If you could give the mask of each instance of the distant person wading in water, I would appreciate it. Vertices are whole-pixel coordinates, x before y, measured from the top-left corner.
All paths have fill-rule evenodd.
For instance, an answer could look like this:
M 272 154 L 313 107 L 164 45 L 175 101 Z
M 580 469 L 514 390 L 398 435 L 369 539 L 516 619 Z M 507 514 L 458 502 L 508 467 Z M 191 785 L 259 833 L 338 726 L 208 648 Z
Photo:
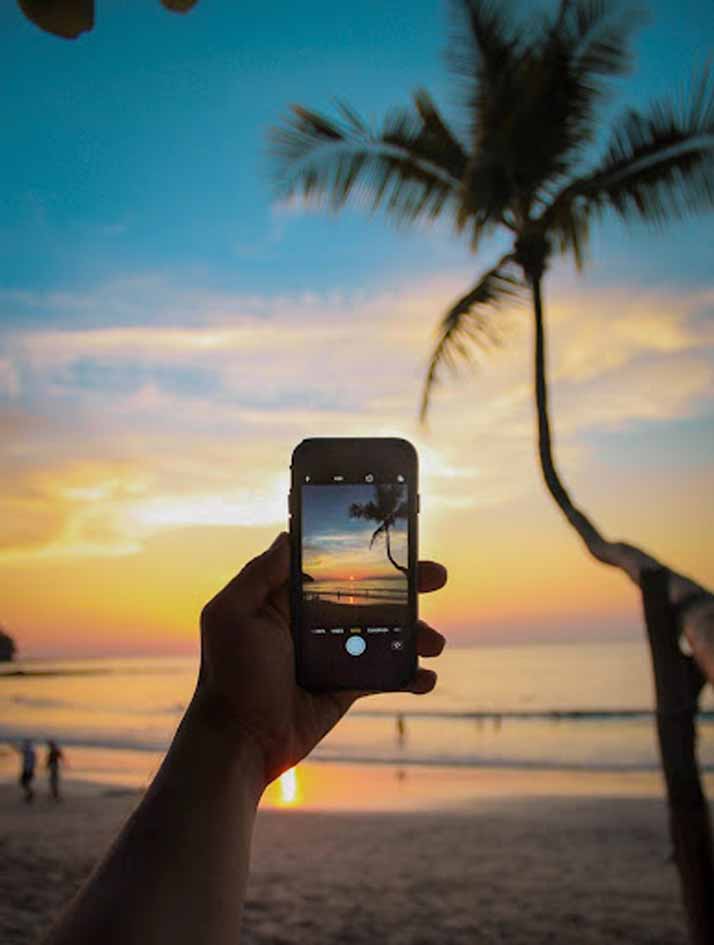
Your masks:
M 31 803 L 34 798 L 34 792 L 32 786 L 35 774 L 36 756 L 35 750 L 31 739 L 25 739 L 22 743 L 20 751 L 21 757 L 21 772 L 19 782 L 24 794 L 24 798 L 27 803 Z
M 49 774 L 50 792 L 52 798 L 56 801 L 61 800 L 60 791 L 60 766 L 64 761 L 63 753 L 55 741 L 49 740 L 47 744 L 47 751 L 46 766 Z

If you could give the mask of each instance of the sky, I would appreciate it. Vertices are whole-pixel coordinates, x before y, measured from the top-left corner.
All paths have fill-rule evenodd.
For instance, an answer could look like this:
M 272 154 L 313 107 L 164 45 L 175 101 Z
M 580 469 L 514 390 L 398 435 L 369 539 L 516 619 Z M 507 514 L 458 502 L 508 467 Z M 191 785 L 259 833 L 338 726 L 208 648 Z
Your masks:
M 355 5 L 202 1 L 186 16 L 171 14 L 158 3 L 98 1 L 96 29 L 72 43 L 41 33 L 10 3 L 0 8 L 1 113 L 4 141 L 0 156 L 0 618 L 27 656 L 196 652 L 199 608 L 286 524 L 289 454 L 306 435 L 405 436 L 418 446 L 421 468 L 421 550 L 449 567 L 449 588 L 423 601 L 423 615 L 458 644 L 633 639 L 642 635 L 640 599 L 625 577 L 591 561 L 546 494 L 536 464 L 531 388 L 531 328 L 527 305 L 500 313 L 502 343 L 438 389 L 427 428 L 417 422 L 421 385 L 437 319 L 495 257 L 499 243 L 485 243 L 476 257 L 444 224 L 409 231 L 353 208 L 336 216 L 278 198 L 267 153 L 268 130 L 285 119 L 291 102 L 329 111 L 336 99 L 348 101 L 374 122 L 423 85 L 451 117 L 458 114 L 444 58 L 449 22 L 444 2 L 371 0 Z M 714 278 L 711 216 L 687 220 L 659 232 L 606 217 L 593 231 L 586 273 L 578 275 L 568 260 L 552 264 L 545 288 L 555 446 L 561 471 L 572 494 L 609 536 L 638 544 L 704 584 L 714 584 L 712 476 L 714 469 Z M 610 113 L 684 89 L 714 50 L 714 8 L 708 0 L 656 0 L 635 42 L 636 68 L 620 85 Z
M 353 505 L 365 506 L 378 501 L 373 486 L 365 484 L 321 485 L 303 486 L 302 493 L 302 566 L 314 581 L 362 581 L 377 578 L 401 579 L 406 584 L 404 576 L 390 563 L 386 550 L 384 532 L 372 542 L 375 530 L 381 525 L 381 521 L 369 521 L 349 514 Z M 404 564 L 408 562 L 407 518 L 398 518 L 390 527 L 390 547 L 393 559 Z

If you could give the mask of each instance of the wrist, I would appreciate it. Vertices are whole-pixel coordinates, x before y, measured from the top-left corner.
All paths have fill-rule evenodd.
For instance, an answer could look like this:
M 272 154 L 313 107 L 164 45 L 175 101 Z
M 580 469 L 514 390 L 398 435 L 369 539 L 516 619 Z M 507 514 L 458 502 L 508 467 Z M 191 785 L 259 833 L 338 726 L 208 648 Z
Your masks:
M 255 742 L 226 711 L 221 699 L 198 688 L 187 709 L 176 736 L 175 743 L 180 742 L 181 746 L 193 754 L 192 763 L 206 765 L 218 771 L 223 778 L 232 783 L 238 780 L 243 791 L 257 804 L 267 784 L 263 752 Z

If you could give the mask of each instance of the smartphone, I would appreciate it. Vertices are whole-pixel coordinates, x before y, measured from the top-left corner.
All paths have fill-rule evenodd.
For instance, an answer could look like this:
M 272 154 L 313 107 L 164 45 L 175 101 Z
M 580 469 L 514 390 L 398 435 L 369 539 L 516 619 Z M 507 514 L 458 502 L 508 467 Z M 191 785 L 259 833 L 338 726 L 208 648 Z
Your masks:
M 416 671 L 418 472 L 417 454 L 411 443 L 401 438 L 315 438 L 302 441 L 292 453 L 289 506 L 291 545 L 291 613 L 298 684 L 310 690 L 360 689 L 392 692 L 408 686 Z

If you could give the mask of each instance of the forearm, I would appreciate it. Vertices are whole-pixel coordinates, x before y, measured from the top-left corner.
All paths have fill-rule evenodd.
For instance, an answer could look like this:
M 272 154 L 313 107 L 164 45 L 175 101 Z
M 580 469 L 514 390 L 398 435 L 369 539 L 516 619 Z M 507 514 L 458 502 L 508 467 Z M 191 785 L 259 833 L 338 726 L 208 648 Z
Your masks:
M 148 792 L 99 867 L 88 880 L 45 945 L 135 945 L 188 944 L 220 945 L 238 943 L 253 824 L 263 784 L 261 764 L 249 747 L 232 742 L 205 723 L 192 704 L 180 726 L 170 750 Z

